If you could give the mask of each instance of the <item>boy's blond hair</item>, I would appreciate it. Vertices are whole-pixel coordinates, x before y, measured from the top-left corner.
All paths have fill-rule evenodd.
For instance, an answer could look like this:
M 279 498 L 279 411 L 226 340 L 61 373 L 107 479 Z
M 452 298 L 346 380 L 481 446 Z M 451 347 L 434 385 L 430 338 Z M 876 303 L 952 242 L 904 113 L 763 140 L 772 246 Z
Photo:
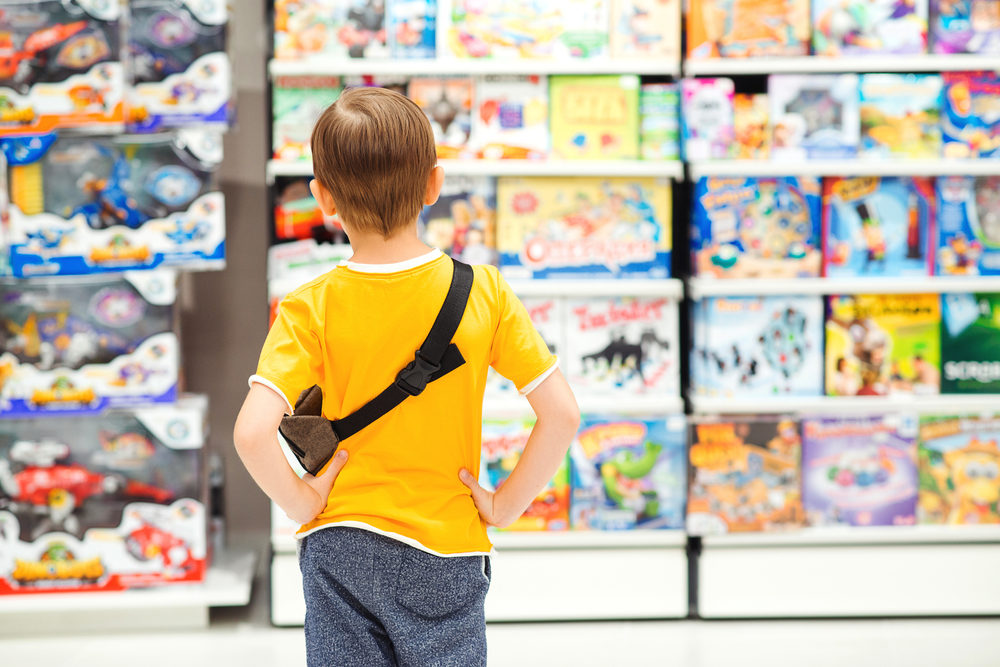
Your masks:
M 416 104 L 399 93 L 376 87 L 348 88 L 318 119 L 311 136 L 314 177 L 330 192 L 339 214 L 349 227 L 364 232 L 376 232 L 387 238 L 413 222 L 421 211 L 430 174 L 437 162 L 434 135 L 428 119 Z

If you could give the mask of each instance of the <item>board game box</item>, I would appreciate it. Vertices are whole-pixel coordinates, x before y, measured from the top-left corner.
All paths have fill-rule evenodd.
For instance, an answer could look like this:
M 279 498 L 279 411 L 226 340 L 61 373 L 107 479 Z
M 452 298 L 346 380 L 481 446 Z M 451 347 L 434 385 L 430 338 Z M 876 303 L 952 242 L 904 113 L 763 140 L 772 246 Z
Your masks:
M 917 510 L 918 522 L 924 524 L 968 525 L 985 524 L 1000 524 L 1000 476 L 997 472 L 1000 467 L 1000 416 L 990 415 L 927 416 L 920 418 L 919 455 L 919 497 Z
M 1000 54 L 1000 4 L 994 0 L 930 0 L 930 41 L 934 53 L 945 53 Z
M 733 112 L 734 84 L 731 78 L 703 78 L 701 79 L 682 79 L 681 84 L 682 134 L 684 159 L 688 161 L 698 160 L 721 159 L 729 157 L 734 136 L 734 121 Z
M 736 159 L 768 159 L 770 151 L 770 136 L 769 101 L 766 94 L 742 94 L 736 93 L 733 100 L 734 110 L 734 140 L 732 147 L 731 156 Z
M 687 25 L 688 56 L 691 60 L 724 57 L 804 56 L 809 54 L 810 40 L 809 0 L 690 0 Z
M 926 395 L 940 393 L 940 326 L 941 316 L 939 294 L 901 294 L 897 295 L 872 295 L 830 296 L 827 310 L 825 375 L 827 396 Z
M 473 116 L 472 143 L 479 157 L 486 159 L 541 159 L 547 157 L 549 150 L 548 97 L 548 82 L 545 76 L 538 75 L 518 76 L 497 76 L 491 75 L 477 79 L 476 90 L 476 112 Z
M 997 343 L 1000 338 L 1000 293 L 978 293 L 974 294 L 942 294 L 941 352 L 942 358 L 942 393 L 1000 393 L 1000 347 Z
M 820 179 L 811 177 L 747 178 L 702 177 L 695 185 L 691 237 L 693 273 L 700 277 L 731 279 L 754 278 L 790 278 L 819 276 L 821 267 L 820 236 L 821 219 L 820 214 L 821 195 Z
M 685 458 L 686 428 L 684 415 L 673 415 L 658 419 L 640 419 L 609 416 L 586 418 L 570 448 L 572 482 L 571 526 L 575 530 L 681 529 L 684 525 L 686 466 Z
M 779 397 L 783 395 L 822 395 L 823 305 L 819 296 L 707 297 L 693 314 L 694 340 L 691 361 L 691 385 L 695 395 L 713 397 Z
M 637 159 L 639 154 L 638 140 L 639 134 L 639 77 L 634 75 L 572 75 L 550 77 L 550 130 L 553 157 L 563 159 Z
M 943 155 L 947 158 L 1000 158 L 1000 74 L 984 72 L 975 73 L 961 72 L 950 72 L 943 75 L 945 84 L 942 99 L 942 111 Z
M 509 278 L 669 278 L 671 243 L 671 186 L 665 178 L 528 178 L 500 177 L 498 181 L 498 246 L 503 274 Z
M 861 158 L 937 158 L 941 156 L 942 142 L 940 122 L 943 80 L 939 74 L 863 74 L 861 78 L 860 88 Z
M 851 158 L 857 154 L 860 142 L 859 96 L 858 91 L 859 77 L 855 74 L 825 75 L 820 74 L 804 75 L 770 75 L 768 82 L 768 93 L 771 105 L 772 142 L 771 155 L 774 160 L 831 159 Z
M 919 54 L 927 52 L 928 21 L 928 0 L 812 0 L 813 54 L 827 56 L 871 54 Z
M 654 58 L 669 63 L 677 63 L 680 57 L 681 9 L 681 0 L 612 0 L 610 41 L 611 57 L 615 59 L 633 59 Z
M 645 160 L 680 160 L 680 93 L 678 84 L 645 83 L 641 85 L 639 107 L 640 120 L 639 141 L 641 158 Z
M 472 264 L 498 264 L 496 219 L 496 181 L 490 177 L 462 176 L 446 176 L 440 196 L 434 204 L 424 207 L 419 218 L 420 235 L 426 243 L 443 251 L 464 262 Z
M 858 526 L 903 526 L 916 524 L 916 506 L 918 490 L 917 449 L 918 422 L 915 416 L 890 414 L 885 416 L 814 418 L 804 418 L 802 425 L 802 484 L 803 504 L 808 525 L 819 527 L 843 525 Z
M 339 97 L 341 90 L 339 77 L 306 75 L 294 76 L 283 75 L 274 77 L 272 91 L 272 158 L 284 160 L 311 159 L 310 139 L 314 125 L 323 111 Z
M 938 206 L 937 271 L 938 275 L 1000 275 L 1000 177 L 996 176 L 978 177 L 939 177 L 936 181 Z
M 562 360 L 566 344 L 566 303 L 564 299 L 548 296 L 542 297 L 526 297 L 521 300 L 534 326 L 551 352 L 560 357 L 561 366 L 566 363 Z M 517 390 L 513 383 L 502 376 L 491 367 L 488 371 L 485 390 L 487 398 L 512 397 L 517 396 Z
M 929 275 L 933 272 L 935 200 L 933 179 L 921 177 L 872 177 L 850 178 L 833 177 L 824 180 L 824 231 L 823 240 L 824 274 L 828 276 L 904 276 Z
M 388 29 L 388 38 L 389 48 L 393 58 L 401 59 L 416 58 L 428 59 L 436 57 L 437 35 L 437 18 L 438 4 L 437 0 L 389 0 Z
M 799 528 L 804 522 L 800 488 L 800 461 L 801 443 L 800 426 L 794 419 L 780 417 L 759 417 L 736 420 L 695 422 L 690 429 L 688 502 L 686 528 L 688 534 L 697 536 L 734 532 L 755 532 Z
M 386 0 L 274 0 L 274 55 L 277 60 L 317 61 L 356 58 L 386 58 L 390 56 L 386 25 Z
M 472 112 L 475 84 L 473 78 L 433 78 L 415 77 L 409 81 L 408 96 L 422 109 L 429 120 L 434 133 L 439 159 L 475 158 L 475 150 L 470 141 L 472 125 Z

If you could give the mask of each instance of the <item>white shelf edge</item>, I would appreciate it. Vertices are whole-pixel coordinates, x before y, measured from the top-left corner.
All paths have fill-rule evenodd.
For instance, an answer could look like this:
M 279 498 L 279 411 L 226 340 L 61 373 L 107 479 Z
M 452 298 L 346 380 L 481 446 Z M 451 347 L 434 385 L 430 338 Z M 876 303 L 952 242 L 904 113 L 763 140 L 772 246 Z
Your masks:
M 876 277 L 769 279 L 731 279 L 691 278 L 688 282 L 688 295 L 695 300 L 715 296 L 811 295 L 852 294 L 902 294 L 949 293 L 1000 292 L 1000 276 L 911 276 L 907 277 Z
M 717 58 L 698 60 L 688 59 L 684 65 L 684 72 L 686 76 L 709 75 L 728 75 L 784 73 L 895 72 L 940 72 L 951 71 L 1000 70 L 1000 62 L 995 56 L 967 54 L 913 54 L 909 55 L 875 54 L 870 55 L 812 56 L 735 58 Z
M 641 279 L 599 280 L 577 279 L 573 280 L 519 280 L 511 279 L 509 283 L 516 294 L 521 297 L 549 296 L 554 297 L 573 296 L 577 297 L 618 296 L 658 296 L 673 299 L 683 298 L 683 282 L 677 279 L 645 280 Z
M 854 159 L 826 160 L 710 160 L 689 162 L 691 179 L 696 180 L 703 177 L 715 177 L 851 176 L 979 176 L 1000 174 L 1000 159 L 954 159 L 874 160 L 860 158 Z
M 1000 543 L 1000 526 L 927 526 L 870 527 L 805 528 L 795 531 L 764 533 L 736 533 L 704 536 L 701 541 L 704 548 L 736 548 L 816 546 L 827 545 L 834 546 L 932 544 Z
M 577 400 L 581 413 L 585 415 L 604 415 L 608 414 L 632 416 L 663 416 L 684 414 L 684 402 L 680 396 L 649 396 L 601 397 L 578 396 Z M 526 398 L 512 396 L 510 397 L 487 397 L 484 402 L 484 418 L 529 417 L 534 415 Z
M 875 414 L 889 412 L 905 412 L 921 414 L 971 414 L 1000 412 L 1000 394 L 939 394 L 919 396 L 874 396 L 868 397 L 844 396 L 773 396 L 765 398 L 733 398 L 696 396 L 691 398 L 692 410 L 694 415 L 787 414 Z
M 652 58 L 636 59 L 581 59 L 565 60 L 497 58 L 487 59 L 432 58 L 424 59 L 349 59 L 317 58 L 309 60 L 271 60 L 268 65 L 269 77 L 300 75 L 369 75 L 424 76 L 463 75 L 470 76 L 501 75 L 622 74 L 655 75 L 677 77 L 680 72 L 680 61 L 669 62 Z
M 641 530 L 619 531 L 570 531 L 534 532 L 491 532 L 490 539 L 500 554 L 508 550 L 582 549 L 587 548 L 596 549 L 613 548 L 617 549 L 634 548 L 682 548 L 686 546 L 687 537 L 683 530 Z

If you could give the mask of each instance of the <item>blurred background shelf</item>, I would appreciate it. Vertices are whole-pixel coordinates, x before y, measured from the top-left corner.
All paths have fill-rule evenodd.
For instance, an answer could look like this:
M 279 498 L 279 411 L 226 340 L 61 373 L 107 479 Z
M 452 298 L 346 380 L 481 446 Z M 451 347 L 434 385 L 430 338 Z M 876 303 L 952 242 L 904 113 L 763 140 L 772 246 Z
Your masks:
M 911 412 L 921 414 L 975 414 L 996 412 L 1000 406 L 1000 395 L 990 394 L 943 394 L 939 395 L 903 396 L 768 396 L 757 398 L 691 397 L 692 412 L 697 415 L 776 414 L 842 415 L 849 414 L 884 414 L 896 412 Z
M 852 294 L 902 294 L 1000 292 L 1000 276 L 912 276 L 895 278 L 874 277 L 825 278 L 769 279 L 743 279 L 739 280 L 703 278 L 693 278 L 688 281 L 688 295 L 695 300 L 715 296 L 811 295 Z
M 708 176 L 753 177 L 810 176 L 980 176 L 1000 174 L 1000 159 L 942 159 L 903 160 L 898 159 L 876 160 L 867 159 L 805 160 L 790 161 L 778 160 L 706 160 L 689 163 L 689 171 L 692 181 Z
M 953 544 L 1000 543 L 1000 525 L 975 526 L 919 525 L 913 526 L 879 527 L 822 527 L 776 532 L 734 533 L 705 536 L 701 538 L 703 547 L 763 547 L 784 546 L 788 547 L 824 545 L 839 546 L 894 544 Z
M 462 75 L 473 76 L 494 75 L 631 74 L 645 75 L 678 76 L 680 72 L 680 63 L 654 59 L 588 59 L 558 60 L 502 58 L 492 59 L 473 59 L 440 58 L 436 59 L 356 59 L 352 60 L 324 59 L 315 59 L 307 61 L 271 60 L 267 66 L 272 79 L 278 76 L 301 75 L 354 75 L 429 76 Z
M 608 296 L 643 296 L 652 297 L 659 296 L 679 300 L 683 295 L 683 282 L 677 279 L 600 279 L 592 280 L 584 279 L 562 280 L 512 280 L 508 282 L 519 297 L 554 296 L 585 297 Z
M 784 73 L 919 72 L 971 71 L 984 70 L 1000 70 L 1000 58 L 990 55 L 940 54 L 880 55 L 860 55 L 777 57 L 731 58 L 718 58 L 698 60 L 687 60 L 684 65 L 685 76 L 716 75 L 742 75 Z
M 583 396 L 576 398 L 582 415 L 660 416 L 684 414 L 684 402 L 680 396 L 638 396 L 616 397 L 596 397 Z M 526 397 L 513 396 L 501 398 L 487 398 L 484 404 L 484 416 L 488 418 L 534 416 Z

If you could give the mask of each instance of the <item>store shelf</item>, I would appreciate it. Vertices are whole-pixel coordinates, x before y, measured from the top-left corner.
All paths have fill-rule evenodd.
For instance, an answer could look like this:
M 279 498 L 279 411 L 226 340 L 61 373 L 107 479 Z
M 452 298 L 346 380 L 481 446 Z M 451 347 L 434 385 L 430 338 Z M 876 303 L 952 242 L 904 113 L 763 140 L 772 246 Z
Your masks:
M 772 279 L 729 279 L 693 278 L 688 281 L 688 295 L 695 300 L 715 296 L 811 295 L 852 294 L 902 294 L 1000 292 L 1000 276 L 912 276 L 895 278 L 879 277 L 823 278 Z
M 687 60 L 684 65 L 685 76 L 712 75 L 745 75 L 781 73 L 900 72 L 942 72 L 951 71 L 1000 70 L 1000 58 L 989 55 L 943 54 L 915 54 L 911 55 L 863 55 L 819 56 L 731 58 L 718 58 L 698 60 Z
M 758 533 L 737 533 L 702 536 L 702 546 L 716 548 L 781 547 L 880 545 L 941 544 L 970 544 L 985 543 L 1000 544 L 1000 525 L 967 526 L 928 525 L 924 526 L 811 528 L 793 531 Z
M 1000 411 L 1000 395 L 990 394 L 943 394 L 939 395 L 907 396 L 766 396 L 758 398 L 691 397 L 692 410 L 694 414 L 709 415 L 723 414 L 727 415 L 768 413 L 777 414 L 837 415 L 842 414 L 880 414 L 888 412 L 909 412 L 921 414 L 963 414 L 992 413 Z
M 496 549 L 501 553 L 510 550 L 590 549 L 653 548 L 685 548 L 688 536 L 681 530 L 630 530 L 628 531 L 577 531 L 545 532 L 494 532 L 489 536 Z
M 684 412 L 684 403 L 680 396 L 617 396 L 600 397 L 578 396 L 576 401 L 583 415 L 598 415 L 611 414 L 633 416 L 655 416 L 681 414 Z M 487 398 L 484 403 L 484 416 L 491 418 L 532 416 L 533 413 L 527 399 L 519 396 L 512 396 L 508 398 Z
M 729 177 L 834 176 L 980 176 L 1000 174 L 1000 159 L 952 159 L 876 160 L 859 158 L 835 160 L 704 160 L 690 163 L 690 176 L 695 180 L 706 176 Z
M 645 280 L 641 279 L 614 279 L 592 280 L 583 279 L 567 280 L 512 280 L 508 282 L 519 297 L 551 296 L 586 297 L 627 296 L 665 297 L 679 300 L 683 295 L 683 282 L 676 279 Z
M 289 75 L 337 75 L 432 76 L 455 75 L 477 76 L 488 75 L 549 75 L 572 74 L 626 74 L 676 76 L 681 72 L 679 63 L 653 58 L 627 60 L 621 59 L 589 59 L 555 60 L 503 58 L 491 59 L 387 59 L 383 60 L 367 59 L 314 59 L 306 61 L 286 60 L 271 60 L 268 67 L 271 78 Z

